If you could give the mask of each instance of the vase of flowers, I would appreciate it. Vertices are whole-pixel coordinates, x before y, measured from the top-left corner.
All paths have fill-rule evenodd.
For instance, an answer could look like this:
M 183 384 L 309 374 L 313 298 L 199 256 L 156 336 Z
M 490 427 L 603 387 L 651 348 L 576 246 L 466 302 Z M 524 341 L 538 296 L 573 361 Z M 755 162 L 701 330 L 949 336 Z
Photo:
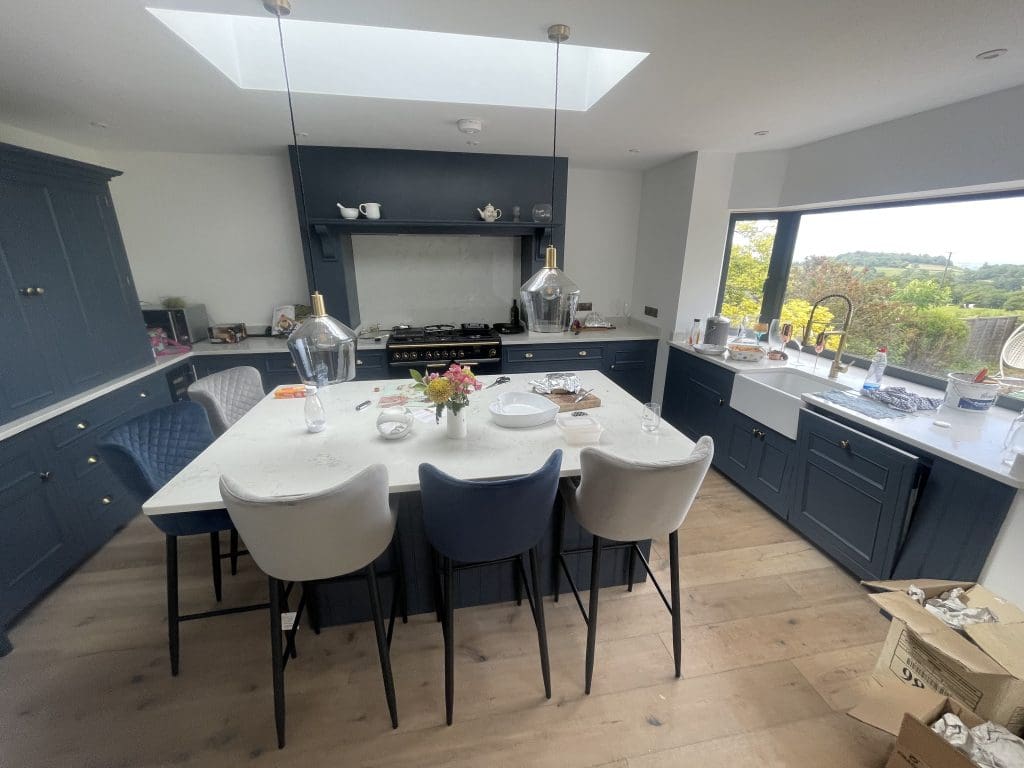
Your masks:
M 414 370 L 410 372 L 416 388 L 422 390 L 435 406 L 436 420 L 439 424 L 443 412 L 447 411 L 446 429 L 448 438 L 463 439 L 467 436 L 467 426 L 465 409 L 469 404 L 469 394 L 481 389 L 482 385 L 475 377 L 469 367 L 464 367 L 453 363 L 444 373 L 432 373 L 422 374 Z

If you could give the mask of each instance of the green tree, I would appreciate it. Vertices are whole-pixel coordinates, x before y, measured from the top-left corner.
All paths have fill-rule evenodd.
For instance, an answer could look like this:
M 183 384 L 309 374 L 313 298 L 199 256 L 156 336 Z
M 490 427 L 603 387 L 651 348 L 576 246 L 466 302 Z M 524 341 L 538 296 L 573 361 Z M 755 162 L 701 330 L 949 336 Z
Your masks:
M 906 367 L 943 376 L 961 365 L 964 359 L 966 344 L 969 334 L 968 325 L 960 318 L 956 307 L 931 307 L 915 312 L 904 326 L 906 348 L 901 361 Z
M 893 293 L 893 299 L 913 306 L 918 309 L 923 309 L 951 304 L 952 292 L 949 287 L 945 287 L 933 280 L 913 279 L 901 287 Z
M 759 317 L 763 295 L 763 287 L 767 274 L 775 237 L 776 223 L 772 221 L 741 221 L 736 224 L 733 237 L 722 307 L 722 313 L 737 323 L 744 316 Z

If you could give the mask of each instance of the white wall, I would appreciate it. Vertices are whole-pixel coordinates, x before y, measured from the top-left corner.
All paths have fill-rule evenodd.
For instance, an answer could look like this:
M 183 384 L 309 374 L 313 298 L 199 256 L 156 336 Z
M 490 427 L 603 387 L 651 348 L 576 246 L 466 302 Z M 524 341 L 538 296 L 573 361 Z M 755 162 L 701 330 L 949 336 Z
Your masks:
M 565 259 L 566 273 L 581 287 L 581 301 L 593 303 L 594 309 L 607 317 L 621 315 L 624 304 L 632 300 L 643 177 L 639 171 L 603 170 L 570 167 L 568 178 Z
M 642 193 L 631 311 L 634 316 L 659 327 L 662 339 L 669 339 L 675 330 L 694 183 L 698 162 L 698 153 L 692 153 L 681 158 L 646 171 L 643 175 Z M 655 369 L 654 400 L 660 401 L 663 393 L 667 353 L 665 345 L 660 344 Z M 659 310 L 656 320 L 643 315 L 645 304 Z
M 105 164 L 99 152 L 91 148 L 59 140 L 55 138 L 2 123 L 0 123 L 0 142 L 7 143 L 83 162 L 101 165 Z
M 156 302 L 163 296 L 181 296 L 206 305 L 212 322 L 243 322 L 255 325 L 268 325 L 273 305 L 308 300 L 290 169 L 285 153 L 275 156 L 184 154 L 123 152 L 106 155 L 108 164 L 125 172 L 110 185 L 140 299 Z

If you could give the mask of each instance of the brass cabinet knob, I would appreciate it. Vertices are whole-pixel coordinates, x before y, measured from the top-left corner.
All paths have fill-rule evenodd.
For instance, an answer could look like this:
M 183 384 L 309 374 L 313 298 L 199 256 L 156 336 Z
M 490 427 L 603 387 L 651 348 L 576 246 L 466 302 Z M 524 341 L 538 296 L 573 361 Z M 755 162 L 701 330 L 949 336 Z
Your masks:
M 35 290 L 35 294 L 38 295 L 42 295 L 46 292 L 45 291 L 43 287 L 36 287 Z
M 45 481 L 52 479 L 52 471 L 43 471 L 39 473 L 40 480 Z
M 148 392 L 144 391 L 139 392 L 139 397 L 144 399 L 149 397 L 148 396 Z
M 844 439 L 839 441 L 839 446 L 844 449 L 850 449 L 850 442 Z
M 83 420 L 76 424 L 76 430 L 83 431 L 88 428 L 89 424 L 87 421 Z
M 765 432 L 757 428 L 753 428 L 752 433 L 755 438 L 763 440 L 766 436 Z
M 94 465 L 98 463 L 99 461 L 98 457 L 91 455 L 89 457 L 88 455 L 86 462 L 90 465 Z
M 527 359 L 531 359 L 534 357 L 534 353 L 530 352 L 526 352 L 525 354 L 524 352 L 524 358 Z
M 292 368 L 296 368 L 297 367 L 295 362 L 293 360 L 290 364 L 290 365 Z
M 578 353 L 579 356 L 583 357 L 587 356 L 587 351 L 585 350 L 580 350 Z
M 106 505 L 108 505 L 112 503 L 113 499 L 113 497 L 109 495 L 106 495 L 101 498 L 101 504 Z
M 356 364 L 357 366 L 361 366 L 364 364 L 362 360 L 357 358 L 356 360 Z
M 19 290 L 19 294 L 26 296 L 31 296 L 35 295 L 36 289 L 33 287 L 27 287 Z
M 610 367 L 611 370 L 615 370 L 615 366 L 613 363 Z

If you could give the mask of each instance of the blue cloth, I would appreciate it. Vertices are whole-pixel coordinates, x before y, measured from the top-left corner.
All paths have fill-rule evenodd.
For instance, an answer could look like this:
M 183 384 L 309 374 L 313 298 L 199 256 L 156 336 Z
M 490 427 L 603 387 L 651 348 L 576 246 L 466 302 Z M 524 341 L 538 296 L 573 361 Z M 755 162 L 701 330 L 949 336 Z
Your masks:
M 139 503 L 150 497 L 210 445 L 214 438 L 205 409 L 197 403 L 184 401 L 146 413 L 119 426 L 101 438 L 98 445 L 101 454 L 122 481 L 138 498 Z M 172 535 L 190 535 L 231 529 L 232 525 L 226 509 L 153 516 L 149 517 L 163 532 Z
M 435 549 L 445 556 L 464 563 L 498 560 L 522 553 L 537 545 L 547 531 L 558 486 L 562 452 L 556 449 L 541 468 L 530 475 L 495 481 L 464 481 L 451 477 L 430 464 L 420 464 L 419 471 L 424 528 L 427 538 Z

